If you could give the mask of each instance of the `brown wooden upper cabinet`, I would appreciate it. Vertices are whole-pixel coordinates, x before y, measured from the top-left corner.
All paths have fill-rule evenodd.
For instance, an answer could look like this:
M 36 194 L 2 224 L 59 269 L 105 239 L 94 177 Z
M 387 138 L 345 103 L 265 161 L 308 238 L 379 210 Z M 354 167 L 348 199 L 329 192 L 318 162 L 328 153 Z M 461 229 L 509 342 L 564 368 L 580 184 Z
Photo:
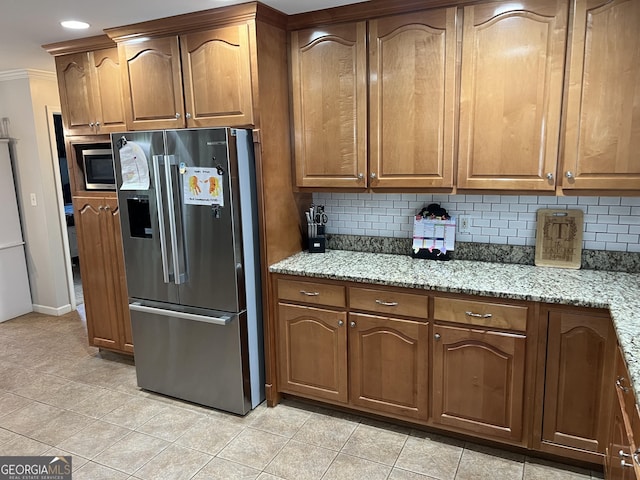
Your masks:
M 134 40 L 119 42 L 118 46 L 123 74 L 123 82 L 127 86 L 125 96 L 128 128 L 135 130 L 192 127 L 247 126 L 253 125 L 251 69 L 250 64 L 249 25 L 246 23 L 177 36 L 153 38 L 142 41 Z
M 66 135 L 85 135 L 110 133 L 126 129 L 123 99 L 123 93 L 117 48 L 113 47 L 93 51 L 56 56 L 56 68 L 61 104 L 63 123 Z
M 367 42 L 367 23 L 361 22 L 291 32 L 291 45 L 296 181 L 299 187 L 337 187 L 452 188 L 453 181 L 456 57 L 456 8 L 450 8 L 370 20 Z M 367 87 L 371 93 L 367 102 Z M 370 68 L 367 72 L 367 54 Z
M 291 32 L 291 58 L 296 184 L 302 187 L 366 187 L 367 155 L 366 143 L 367 109 L 366 56 L 366 21 Z
M 566 127 L 564 133 L 564 154 L 561 183 L 563 189 L 640 189 L 640 96 L 640 37 L 637 30 L 640 23 L 640 2 L 633 0 L 574 0 L 574 11 L 569 59 L 569 76 L 566 109 Z
M 455 113 L 456 109 L 456 8 L 449 8 L 373 20 L 369 22 L 369 87 L 370 91 L 369 110 L 369 185 L 374 188 L 379 187 L 412 188 L 429 187 L 440 188 L 453 186 Z
M 516 3 L 497 2 L 464 7 L 461 76 L 459 148 L 457 186 L 461 188 L 507 190 L 554 190 L 558 155 L 568 4 L 566 0 L 527 0 Z

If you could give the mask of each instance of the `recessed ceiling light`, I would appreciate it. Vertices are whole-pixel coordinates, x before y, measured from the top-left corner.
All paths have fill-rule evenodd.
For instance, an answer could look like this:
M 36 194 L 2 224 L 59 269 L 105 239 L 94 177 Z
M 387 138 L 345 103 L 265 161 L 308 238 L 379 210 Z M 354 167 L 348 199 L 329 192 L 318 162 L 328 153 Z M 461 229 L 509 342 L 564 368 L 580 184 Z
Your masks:
M 84 29 L 89 28 L 89 24 L 85 22 L 72 20 L 68 20 L 70 21 L 64 21 L 60 22 L 63 27 L 71 29 Z

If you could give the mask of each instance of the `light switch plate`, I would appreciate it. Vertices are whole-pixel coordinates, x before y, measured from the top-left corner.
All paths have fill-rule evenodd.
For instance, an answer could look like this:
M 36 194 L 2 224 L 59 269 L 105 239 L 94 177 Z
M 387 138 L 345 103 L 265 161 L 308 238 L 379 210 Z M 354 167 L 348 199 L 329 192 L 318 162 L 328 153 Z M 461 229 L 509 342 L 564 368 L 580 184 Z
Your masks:
M 32 206 L 37 206 L 37 202 L 36 195 L 35 193 L 31 193 L 30 196 L 30 201 Z
M 458 233 L 470 233 L 471 231 L 471 217 L 468 215 L 460 215 L 457 222 L 458 228 Z

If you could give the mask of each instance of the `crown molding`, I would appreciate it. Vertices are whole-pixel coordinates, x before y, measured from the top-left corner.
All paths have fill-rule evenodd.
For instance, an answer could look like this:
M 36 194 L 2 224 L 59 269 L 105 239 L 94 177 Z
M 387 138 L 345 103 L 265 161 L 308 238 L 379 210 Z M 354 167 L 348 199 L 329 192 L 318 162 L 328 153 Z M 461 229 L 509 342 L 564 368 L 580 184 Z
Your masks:
M 56 73 L 42 70 L 30 69 L 21 69 L 19 70 L 11 70 L 0 72 L 0 82 L 7 81 L 25 79 L 29 80 L 33 79 L 50 80 L 57 81 Z

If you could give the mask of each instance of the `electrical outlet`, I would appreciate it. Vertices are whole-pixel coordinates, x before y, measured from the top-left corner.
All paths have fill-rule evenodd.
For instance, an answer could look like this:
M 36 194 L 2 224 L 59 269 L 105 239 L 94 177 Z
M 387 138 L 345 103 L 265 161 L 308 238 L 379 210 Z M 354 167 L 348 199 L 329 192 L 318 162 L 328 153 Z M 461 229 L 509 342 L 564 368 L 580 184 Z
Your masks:
M 37 202 L 36 195 L 35 193 L 31 193 L 30 196 L 31 205 L 35 207 L 36 205 L 37 207 Z
M 458 233 L 470 233 L 471 231 L 471 217 L 468 215 L 460 215 L 458 218 Z

